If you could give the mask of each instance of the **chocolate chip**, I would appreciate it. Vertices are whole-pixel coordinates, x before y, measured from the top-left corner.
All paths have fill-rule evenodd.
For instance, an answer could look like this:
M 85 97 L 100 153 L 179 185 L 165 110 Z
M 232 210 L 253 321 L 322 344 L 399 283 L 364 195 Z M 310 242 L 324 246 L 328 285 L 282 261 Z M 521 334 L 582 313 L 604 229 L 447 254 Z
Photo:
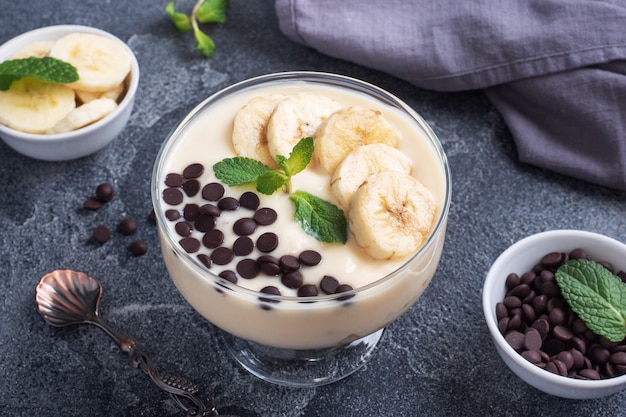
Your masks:
M 260 204 L 260 200 L 257 194 L 256 193 L 247 191 L 249 192 L 245 192 L 240 196 L 239 201 L 241 207 L 244 207 L 252 210 L 256 210 Z
M 318 291 L 316 285 L 306 284 L 304 285 L 303 285 L 298 288 L 297 295 L 301 297 L 309 297 L 316 296 L 318 295 Z
M 221 246 L 213 250 L 211 254 L 211 259 L 214 264 L 221 265 L 226 265 L 231 262 L 234 256 L 234 252 L 229 248 Z
M 142 240 L 135 240 L 129 245 L 129 249 L 131 253 L 135 256 L 140 256 L 144 255 L 147 251 L 148 247 L 146 242 Z
M 299 256 L 299 261 L 304 265 L 309 266 L 313 266 L 318 265 L 322 258 L 321 255 L 317 251 L 311 250 L 306 250 L 302 252 L 301 252 Z
M 232 197 L 224 197 L 218 201 L 218 208 L 223 211 L 233 211 L 239 208 L 239 202 L 236 198 Z
M 104 243 L 108 241 L 111 237 L 111 232 L 108 227 L 107 227 L 103 225 L 98 225 L 93 231 L 93 238 L 99 243 Z
M 300 271 L 291 271 L 283 274 L 281 278 L 281 283 L 289 288 L 296 289 L 300 287 L 303 283 L 303 277 Z
M 224 233 L 217 229 L 213 229 L 206 232 L 202 239 L 202 242 L 205 247 L 212 249 L 219 247 L 223 243 L 224 239 Z
M 279 263 L 281 267 L 284 271 L 293 271 L 298 270 L 301 266 L 299 259 L 292 255 L 284 255 L 279 259 Z
M 183 176 L 188 179 L 194 179 L 200 177 L 204 171 L 204 167 L 202 164 L 198 163 L 194 163 L 189 165 L 183 170 Z
M 510 346 L 514 349 L 519 351 L 520 350 L 524 347 L 524 334 L 516 330 L 512 330 L 514 331 L 510 331 L 506 334 L 505 339 Z
M 250 237 L 246 236 L 239 236 L 233 244 L 233 251 L 236 256 L 244 256 L 249 255 L 253 251 L 254 247 L 254 243 Z
M 175 230 L 179 236 L 183 237 L 187 237 L 191 235 L 193 228 L 193 227 L 189 222 L 185 221 L 182 221 L 175 224 Z
M 334 277 L 326 275 L 327 276 L 324 276 L 320 282 L 320 287 L 323 292 L 327 294 L 334 294 L 336 291 L 339 285 L 339 281 Z
M 270 295 L 279 296 L 281 295 L 280 291 L 277 287 L 273 286 L 266 286 L 260 290 L 261 293 L 270 294 Z M 270 303 L 277 303 L 280 301 L 278 300 L 263 297 L 259 297 L 259 300 L 263 302 Z M 262 308 L 267 310 L 271 308 L 268 306 L 262 306 Z
M 247 236 L 251 234 L 256 230 L 257 224 L 252 218 L 248 218 L 244 217 L 237 220 L 233 225 L 233 230 L 237 235 L 242 236 Z
M 199 212 L 199 207 L 197 204 L 189 203 L 191 204 L 186 204 L 183 210 L 183 217 L 188 221 L 192 222 L 196 220 L 200 213 Z
M 179 241 L 179 243 L 184 250 L 188 253 L 194 253 L 198 251 L 200 247 L 200 243 L 197 239 L 190 237 L 185 237 Z
M 169 187 L 181 187 L 184 181 L 184 177 L 181 175 L 177 173 L 170 173 L 166 175 L 164 183 Z
M 214 183 L 209 183 L 205 185 L 202 189 L 202 193 L 201 194 L 203 199 L 210 201 L 218 201 L 223 197 L 225 190 L 223 185 L 219 183 L 213 182 Z
M 181 218 L 181 215 L 179 211 L 174 209 L 169 209 L 165 211 L 165 216 L 168 220 L 173 221 L 175 221 Z
M 182 203 L 184 197 L 182 192 L 177 188 L 165 188 L 162 193 L 163 200 L 168 204 L 174 206 Z
M 200 261 L 205 267 L 210 269 L 212 265 L 212 262 L 209 256 L 205 254 L 199 254 L 197 257 Z
M 185 181 L 182 186 L 182 188 L 189 197 L 194 197 L 200 190 L 200 185 L 199 181 L 194 179 L 190 179 L 190 180 Z
M 256 222 L 260 225 L 268 225 L 272 224 L 276 221 L 277 217 L 276 211 L 271 208 L 259 208 L 255 213 L 253 217 Z
M 103 183 L 99 185 L 98 185 L 96 189 L 96 198 L 101 202 L 107 202 L 111 200 L 115 194 L 113 186 L 108 183 Z
M 340 284 L 337 288 L 335 292 L 336 294 L 353 291 L 353 287 L 347 284 Z M 348 294 L 337 298 L 337 300 L 341 301 L 346 300 L 353 297 L 355 295 L 353 294 Z
M 202 214 L 197 217 L 194 223 L 195 229 L 203 233 L 207 232 L 211 230 L 215 227 L 215 217 L 206 214 Z
M 199 210 L 200 214 L 204 214 L 209 215 L 215 217 L 219 217 L 221 213 L 221 212 L 218 207 L 212 204 L 208 203 L 201 206 L 200 206 Z
M 261 270 L 266 274 L 271 276 L 275 276 L 281 273 L 282 271 L 279 264 L 279 260 L 275 257 L 270 255 L 261 255 L 257 260 L 261 266 Z
M 528 350 L 532 350 L 537 351 L 541 349 L 542 345 L 542 337 L 540 333 L 537 329 L 531 327 L 526 331 L 524 335 L 523 346 Z
M 135 219 L 133 218 L 128 217 L 121 220 L 118 225 L 118 229 L 122 234 L 127 235 L 132 235 L 137 229 L 137 223 Z
M 238 280 L 237 275 L 234 271 L 230 270 L 223 270 L 217 275 L 220 277 L 234 284 L 236 284 Z
M 278 244 L 278 237 L 275 233 L 271 232 L 267 232 L 262 234 L 257 238 L 256 245 L 260 252 L 267 253 L 271 252 L 277 248 Z
M 254 278 L 259 275 L 260 270 L 260 266 L 258 262 L 253 259 L 247 258 L 238 262 L 236 268 L 237 271 L 242 278 L 250 279 Z
M 93 198 L 87 198 L 83 204 L 83 208 L 87 209 L 85 210 L 95 211 L 101 208 L 103 204 L 99 201 Z

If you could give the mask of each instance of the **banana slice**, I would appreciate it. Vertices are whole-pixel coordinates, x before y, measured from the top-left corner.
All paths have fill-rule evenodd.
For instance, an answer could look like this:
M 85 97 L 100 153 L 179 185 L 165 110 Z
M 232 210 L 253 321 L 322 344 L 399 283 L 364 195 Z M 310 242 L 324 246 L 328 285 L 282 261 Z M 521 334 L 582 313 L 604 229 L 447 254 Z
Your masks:
M 349 229 L 354 236 L 357 243 L 371 258 L 383 260 L 405 257 L 417 251 L 422 245 L 431 229 L 436 209 L 436 203 L 430 191 L 418 180 L 407 174 L 395 171 L 386 171 L 371 175 L 361 186 L 354 195 L 348 217 Z
M 117 101 L 124 91 L 124 83 L 122 83 L 112 89 L 100 93 L 88 92 L 79 90 L 75 90 L 76 96 L 82 104 L 101 98 L 109 98 Z
M 383 143 L 396 148 L 400 140 L 397 132 L 388 124 L 379 111 L 364 108 L 357 106 L 350 106 L 333 113 L 319 128 L 317 132 L 314 157 L 328 173 L 333 174 L 340 162 L 355 148 L 366 144 Z
M 74 130 L 84 127 L 103 118 L 112 112 L 118 106 L 115 100 L 108 98 L 102 98 L 100 99 L 96 99 L 77 107 L 61 120 L 46 132 L 52 134 L 68 132 Z
M 26 78 L 13 82 L 9 90 L 0 92 L 0 123 L 17 130 L 29 133 L 44 133 L 75 109 L 75 94 L 73 90 L 65 85 L 44 83 L 33 79 Z
M 40 58 L 48 56 L 54 41 L 37 41 L 39 42 L 34 42 L 22 48 L 12 55 L 10 59 L 18 59 L 31 57 L 35 57 Z
M 277 104 L 268 122 L 267 129 L 267 135 L 269 151 L 272 156 L 280 155 L 288 157 L 296 144 L 304 137 L 315 137 L 318 126 L 333 112 L 340 108 L 338 103 L 323 95 L 302 92 L 286 98 Z
M 349 209 L 351 200 L 353 195 L 356 191 L 370 175 L 389 170 L 399 171 L 407 174 L 411 174 L 412 162 L 410 158 L 402 152 L 395 148 L 383 143 L 375 143 L 360 146 L 349 153 L 338 166 L 335 170 L 331 180 L 331 191 L 340 204 L 345 210 Z
M 268 146 L 267 135 L 267 126 L 269 119 L 277 104 L 287 97 L 281 94 L 272 94 L 267 96 L 259 96 L 252 99 L 241 108 L 237 113 L 234 119 L 233 130 L 231 140 L 236 153 L 240 156 L 256 159 L 273 168 L 277 168 L 277 165 L 270 153 Z
M 63 60 L 75 66 L 79 75 L 79 80 L 67 85 L 75 89 L 90 92 L 103 92 L 114 88 L 122 83 L 130 71 L 131 65 L 131 58 L 126 49 L 115 40 L 100 35 L 84 33 L 72 33 L 56 41 L 50 52 L 50 56 Z

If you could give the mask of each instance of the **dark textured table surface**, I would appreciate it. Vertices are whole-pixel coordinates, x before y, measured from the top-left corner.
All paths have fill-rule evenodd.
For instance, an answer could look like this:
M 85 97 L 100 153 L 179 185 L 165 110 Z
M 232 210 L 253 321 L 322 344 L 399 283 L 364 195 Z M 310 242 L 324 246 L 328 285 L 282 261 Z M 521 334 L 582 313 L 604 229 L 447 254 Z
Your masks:
M 182 416 L 172 399 L 158 390 L 98 328 L 86 326 L 60 329 L 49 327 L 35 310 L 35 287 L 42 275 L 54 269 L 71 268 L 85 271 L 102 281 L 104 289 L 100 312 L 107 322 L 138 341 L 160 367 L 186 376 L 197 383 L 203 392 L 213 392 L 221 414 L 238 413 L 243 417 L 384 416 L 611 416 L 626 415 L 626 392 L 600 400 L 574 401 L 544 395 L 515 377 L 501 361 L 490 340 L 481 307 L 481 286 L 491 262 L 510 244 L 532 233 L 559 228 L 586 229 L 626 241 L 626 195 L 518 163 L 513 140 L 502 120 L 481 92 L 445 94 L 420 90 L 396 78 L 325 56 L 287 41 L 279 31 L 272 1 L 231 0 L 226 24 L 206 28 L 218 46 L 214 57 L 207 60 L 194 51 L 191 34 L 179 34 L 164 14 L 165 0 L 28 0 L 4 5 L 0 18 L 0 43 L 28 30 L 54 24 L 85 24 L 106 30 L 126 41 L 138 57 L 142 75 L 133 115 L 125 130 L 110 146 L 91 156 L 71 162 L 51 163 L 28 159 L 0 143 L 0 231 L 0 416 Z M 222 87 L 255 75 L 288 70 L 319 70 L 349 75 L 377 84 L 404 99 L 431 124 L 446 149 L 453 175 L 453 194 L 447 238 L 439 270 L 421 299 L 401 318 L 389 326 L 370 363 L 346 380 L 315 389 L 289 389 L 262 382 L 241 369 L 216 342 L 217 330 L 188 306 L 172 285 L 160 255 L 155 227 L 150 220 L 149 182 L 154 158 L 169 130 L 201 100 Z M 133 258 L 127 248 L 131 238 L 117 234 L 105 245 L 97 245 L 89 238 L 96 224 L 114 226 L 125 215 L 138 218 L 137 237 L 149 242 L 148 254 Z M 82 205 L 101 181 L 115 185 L 117 196 L 98 212 L 84 212 Z M 191 10 L 192 0 L 180 1 L 180 10 Z

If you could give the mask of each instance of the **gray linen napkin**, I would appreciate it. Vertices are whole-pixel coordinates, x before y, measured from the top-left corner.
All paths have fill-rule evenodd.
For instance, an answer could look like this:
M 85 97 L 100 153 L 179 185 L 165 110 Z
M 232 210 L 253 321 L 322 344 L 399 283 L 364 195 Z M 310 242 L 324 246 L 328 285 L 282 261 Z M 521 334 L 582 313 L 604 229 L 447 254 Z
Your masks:
M 606 186 L 626 190 L 626 0 L 440 0 L 436 1 L 418 0 L 276 0 L 275 5 L 281 31 L 290 39 L 334 57 L 386 72 L 422 88 L 441 91 L 457 91 L 483 89 L 504 118 L 514 137 L 520 160 L 570 176 Z

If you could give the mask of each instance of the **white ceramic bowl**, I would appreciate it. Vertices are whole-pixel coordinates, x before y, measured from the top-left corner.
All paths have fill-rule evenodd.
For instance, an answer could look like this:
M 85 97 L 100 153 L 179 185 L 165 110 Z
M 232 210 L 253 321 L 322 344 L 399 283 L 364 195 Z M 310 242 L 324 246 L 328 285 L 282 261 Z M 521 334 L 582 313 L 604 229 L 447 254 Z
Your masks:
M 574 230 L 555 230 L 536 234 L 523 239 L 512 245 L 499 256 L 488 272 L 483 289 L 483 309 L 487 324 L 498 353 L 513 372 L 528 384 L 546 393 L 561 397 L 573 399 L 586 399 L 604 397 L 626 388 L 626 375 L 602 380 L 580 380 L 557 375 L 536 366 L 525 359 L 507 343 L 498 328 L 495 308 L 497 303 L 503 300 L 505 292 L 505 278 L 512 272 L 520 274 L 530 270 L 545 254 L 552 252 L 568 252 L 576 248 L 583 248 L 593 259 L 611 262 L 617 270 L 626 270 L 626 244 L 605 236 L 590 232 Z
M 36 159 L 52 161 L 58 161 L 75 159 L 89 155 L 103 148 L 116 138 L 126 125 L 132 111 L 139 80 L 139 67 L 135 56 L 132 51 L 123 41 L 111 34 L 96 28 L 78 25 L 56 25 L 37 29 L 27 32 L 12 39 L 0 46 L 0 62 L 7 60 L 16 52 L 23 47 L 34 42 L 55 40 L 71 33 L 80 32 L 101 35 L 116 40 L 127 50 L 131 57 L 131 71 L 126 80 L 126 94 L 115 110 L 110 114 L 97 122 L 83 128 L 66 133 L 56 134 L 36 134 L 22 132 L 0 124 L 0 135 L 6 144 L 18 152 Z

